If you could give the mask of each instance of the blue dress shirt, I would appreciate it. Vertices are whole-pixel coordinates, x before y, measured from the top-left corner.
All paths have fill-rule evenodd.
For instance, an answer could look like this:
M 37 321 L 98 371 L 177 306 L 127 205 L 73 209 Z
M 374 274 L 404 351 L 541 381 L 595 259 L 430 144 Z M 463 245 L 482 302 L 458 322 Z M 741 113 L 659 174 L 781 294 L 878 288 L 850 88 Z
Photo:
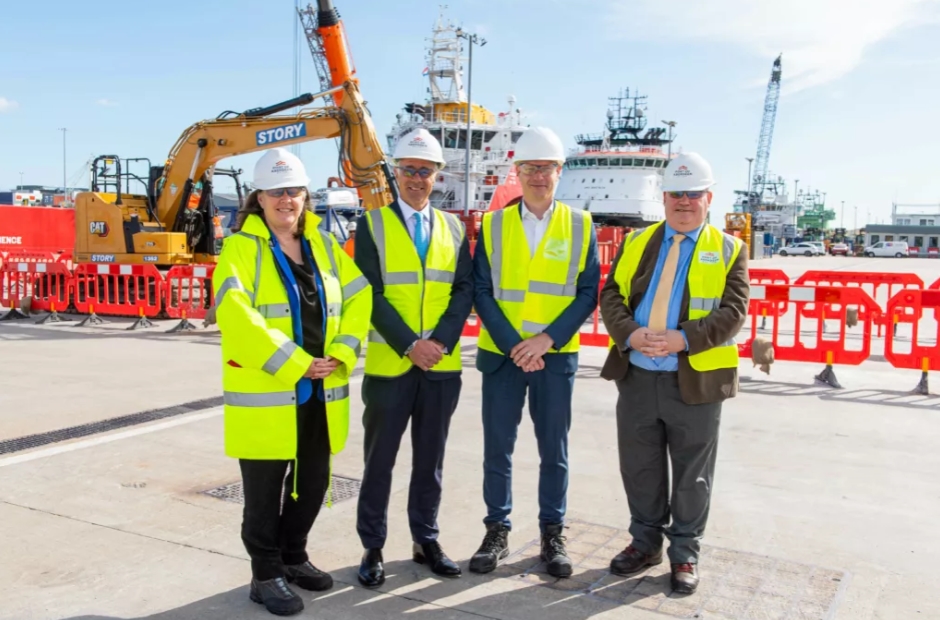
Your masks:
M 681 243 L 675 278 L 668 306 L 667 321 L 667 329 L 676 330 L 678 325 L 690 262 L 701 230 L 701 227 L 689 232 Z M 641 326 L 648 327 L 650 312 L 668 252 L 673 242 L 673 237 L 677 232 L 664 222 L 664 236 L 653 274 L 648 287 L 633 317 Z M 652 371 L 678 371 L 678 356 L 674 352 L 665 357 L 650 358 L 637 350 L 630 349 L 629 360 L 631 364 Z M 686 350 L 689 344 L 683 331 L 682 336 L 686 341 Z M 629 342 L 625 345 L 629 349 Z

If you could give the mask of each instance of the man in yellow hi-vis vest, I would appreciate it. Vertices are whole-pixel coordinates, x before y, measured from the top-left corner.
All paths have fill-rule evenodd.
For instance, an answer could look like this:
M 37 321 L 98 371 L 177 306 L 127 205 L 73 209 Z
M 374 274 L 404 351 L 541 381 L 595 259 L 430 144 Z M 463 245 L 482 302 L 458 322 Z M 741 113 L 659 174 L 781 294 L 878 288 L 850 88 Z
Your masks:
M 663 536 L 668 537 L 673 589 L 681 593 L 693 593 L 698 585 L 698 556 L 708 514 L 714 472 L 722 401 L 737 394 L 738 350 L 734 339 L 746 320 L 749 292 L 747 249 L 740 240 L 705 222 L 714 182 L 710 165 L 696 153 L 678 154 L 664 170 L 665 221 L 631 233 L 625 238 L 600 297 L 601 313 L 612 343 L 601 377 L 615 381 L 618 388 L 617 421 L 621 473 L 631 514 L 631 544 L 611 561 L 611 572 L 629 576 L 663 561 Z M 670 463 L 673 477 L 671 498 L 668 472 Z
M 368 339 L 362 395 L 365 406 L 365 468 L 358 505 L 357 529 L 364 549 L 358 579 L 366 587 L 380 586 L 386 580 L 382 552 L 387 536 L 387 514 L 393 470 L 403 433 L 410 420 L 413 455 L 408 507 L 414 561 L 427 564 L 435 574 L 451 577 L 460 575 L 460 567 L 446 556 L 438 542 L 437 516 L 442 492 L 442 465 L 451 416 L 456 408 L 461 388 L 460 336 L 472 306 L 473 282 L 469 244 L 460 218 L 432 207 L 428 201 L 438 173 L 445 163 L 439 142 L 425 129 L 417 129 L 399 138 L 393 157 L 400 198 L 392 204 L 366 214 L 358 223 L 354 259 L 373 287 L 372 324 Z
M 485 215 L 474 253 L 475 308 L 483 323 L 478 343 L 477 368 L 483 373 L 482 396 L 484 435 L 484 490 L 486 534 L 469 567 L 472 572 L 489 573 L 509 554 L 508 537 L 511 526 L 511 459 L 527 391 L 541 462 L 539 488 L 541 555 L 552 576 L 569 577 L 573 567 L 566 551 L 563 533 L 568 481 L 568 433 L 571 423 L 571 403 L 580 342 L 579 329 L 596 308 L 600 277 L 595 230 L 589 212 L 576 210 L 553 198 L 565 159 L 563 144 L 550 129 L 539 127 L 526 130 L 516 144 L 514 161 L 523 190 L 522 198 Z

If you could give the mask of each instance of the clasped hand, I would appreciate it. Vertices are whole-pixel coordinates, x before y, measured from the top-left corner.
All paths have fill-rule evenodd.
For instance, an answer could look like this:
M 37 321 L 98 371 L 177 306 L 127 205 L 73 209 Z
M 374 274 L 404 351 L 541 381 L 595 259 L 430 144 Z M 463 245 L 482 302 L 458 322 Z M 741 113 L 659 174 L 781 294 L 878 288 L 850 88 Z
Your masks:
M 324 358 L 314 358 L 304 376 L 304 377 L 316 380 L 325 378 L 337 369 L 340 363 L 337 359 L 328 356 Z
M 554 343 L 549 335 L 542 333 L 526 339 L 516 345 L 510 352 L 510 356 L 514 363 L 526 372 L 532 372 L 544 369 L 545 365 L 543 357 Z
M 436 340 L 428 339 L 422 339 L 417 341 L 414 347 L 408 356 L 411 361 L 423 371 L 427 371 L 441 361 L 444 355 L 444 345 Z
M 665 357 L 672 353 L 676 353 L 686 350 L 686 345 L 682 333 L 677 330 L 653 331 L 648 328 L 642 327 L 633 332 L 629 339 L 630 348 L 636 350 L 649 357 Z

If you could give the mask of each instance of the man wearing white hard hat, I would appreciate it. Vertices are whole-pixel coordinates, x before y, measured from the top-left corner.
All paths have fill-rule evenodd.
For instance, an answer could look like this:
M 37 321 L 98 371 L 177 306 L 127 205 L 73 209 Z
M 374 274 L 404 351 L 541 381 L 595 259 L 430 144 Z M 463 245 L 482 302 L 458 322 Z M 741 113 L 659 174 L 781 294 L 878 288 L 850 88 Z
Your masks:
M 446 164 L 440 144 L 426 129 L 418 128 L 400 137 L 393 153 L 394 169 L 400 196 L 393 204 L 367 213 L 359 220 L 354 259 L 373 286 L 373 312 L 362 389 L 365 436 L 365 467 L 358 505 L 357 528 L 364 550 L 357 579 L 367 587 L 381 586 L 385 579 L 383 549 L 387 536 L 387 514 L 394 466 L 404 431 L 411 421 L 412 467 L 408 501 L 408 514 L 415 562 L 427 564 L 436 575 L 458 577 L 462 571 L 444 552 L 438 540 L 437 516 L 442 494 L 443 460 L 451 417 L 456 408 L 461 388 L 460 336 L 473 303 L 472 261 L 464 228 L 458 217 L 432 207 L 428 201 L 439 171 Z
M 616 410 L 621 473 L 631 514 L 632 543 L 611 561 L 611 572 L 627 577 L 662 562 L 664 537 L 670 540 L 668 551 L 674 591 L 694 593 L 699 581 L 698 560 L 710 504 L 716 458 L 722 401 L 737 394 L 738 352 L 735 337 L 745 323 L 749 297 L 748 256 L 742 241 L 705 222 L 715 182 L 709 162 L 696 153 L 678 154 L 664 170 L 665 221 L 630 233 L 623 242 L 601 294 L 601 313 L 612 342 L 601 377 L 615 381 L 620 395 Z
M 284 148 L 268 150 L 256 163 L 253 190 L 237 213 L 234 233 L 226 239 L 213 275 L 217 324 L 220 328 L 226 455 L 240 460 L 245 502 L 241 536 L 251 560 L 250 598 L 278 616 L 301 613 L 304 602 L 287 583 L 316 592 L 332 588 L 333 579 L 310 563 L 306 550 L 308 535 L 330 486 L 331 459 L 344 449 L 349 427 L 349 380 L 367 334 L 372 305 L 370 284 L 331 234 L 318 228 L 319 217 L 312 212 L 304 163 Z
M 541 555 L 549 573 L 560 578 L 572 575 L 572 568 L 563 533 L 568 483 L 568 433 L 571 425 L 572 395 L 580 342 L 579 329 L 597 306 L 600 272 L 595 231 L 589 212 L 576 210 L 553 198 L 566 156 L 560 139 L 549 128 L 537 127 L 526 130 L 515 145 L 514 162 L 524 195 L 502 209 L 485 213 L 474 253 L 475 307 L 482 323 L 478 345 L 477 368 L 483 373 L 482 412 L 484 431 L 484 475 L 483 496 L 487 512 L 483 520 L 486 530 L 482 543 L 470 562 L 471 572 L 490 573 L 509 553 L 512 455 L 527 393 L 540 457 L 539 492 Z

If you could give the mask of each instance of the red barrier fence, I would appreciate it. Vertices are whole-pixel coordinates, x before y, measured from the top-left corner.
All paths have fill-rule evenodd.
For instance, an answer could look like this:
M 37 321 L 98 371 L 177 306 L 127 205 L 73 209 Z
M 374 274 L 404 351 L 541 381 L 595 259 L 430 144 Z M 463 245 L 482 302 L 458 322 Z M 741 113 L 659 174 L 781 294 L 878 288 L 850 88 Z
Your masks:
M 165 283 L 161 274 L 154 265 L 113 265 L 81 264 L 76 267 L 73 280 L 74 306 L 78 313 L 155 318 L 160 313 L 165 291 Z
M 215 265 L 187 265 L 172 267 L 166 275 L 164 298 L 166 314 L 171 318 L 178 319 L 195 318 L 205 318 L 206 312 L 213 302 L 212 279 Z
M 885 339 L 885 359 L 896 368 L 919 369 L 925 374 L 930 370 L 940 370 L 940 326 L 933 335 L 933 344 L 925 345 L 919 343 L 920 329 L 920 322 L 915 322 L 912 326 L 912 333 L 909 353 L 902 353 L 895 350 L 895 341 L 893 330 L 888 330 Z M 889 315 L 910 313 L 921 317 L 924 309 L 932 308 L 936 314 L 940 312 L 940 290 L 902 290 L 889 301 L 887 311 Z M 924 388 L 926 391 L 926 382 L 924 378 Z

